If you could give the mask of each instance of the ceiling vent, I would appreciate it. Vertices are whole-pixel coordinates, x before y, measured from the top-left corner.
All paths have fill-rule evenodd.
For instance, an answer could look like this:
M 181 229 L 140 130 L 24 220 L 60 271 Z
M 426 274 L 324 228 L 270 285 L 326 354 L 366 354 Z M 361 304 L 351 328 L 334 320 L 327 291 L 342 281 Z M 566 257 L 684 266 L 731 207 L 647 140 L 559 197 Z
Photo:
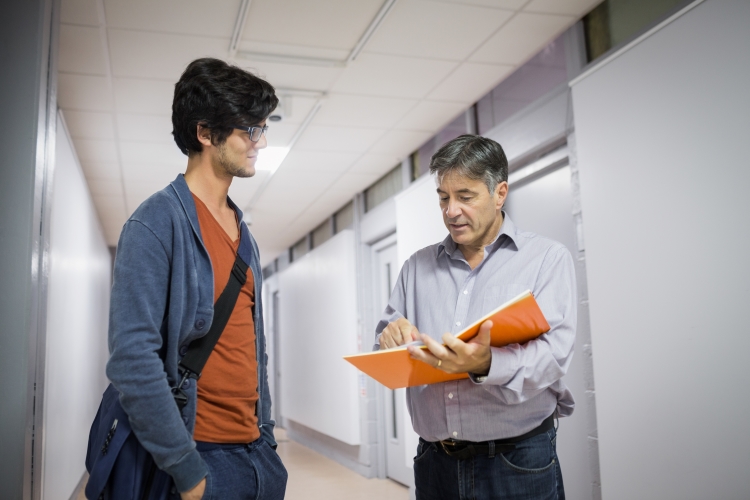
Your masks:
M 273 112 L 268 116 L 268 121 L 275 123 L 281 122 L 288 118 L 291 114 L 291 97 L 282 95 L 283 96 L 279 96 L 279 102 L 277 106 Z

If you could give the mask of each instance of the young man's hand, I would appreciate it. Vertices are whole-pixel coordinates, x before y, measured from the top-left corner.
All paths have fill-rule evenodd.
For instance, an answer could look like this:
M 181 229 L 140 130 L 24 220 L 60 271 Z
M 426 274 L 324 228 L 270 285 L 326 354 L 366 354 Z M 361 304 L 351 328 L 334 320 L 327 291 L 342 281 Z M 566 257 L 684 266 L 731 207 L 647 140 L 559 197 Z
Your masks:
M 491 363 L 490 332 L 493 323 L 488 320 L 482 324 L 478 334 L 468 342 L 464 342 L 449 333 L 444 334 L 442 339 L 445 345 L 439 343 L 425 334 L 421 334 L 421 339 L 427 347 L 427 350 L 414 346 L 409 346 L 408 350 L 412 358 L 419 360 L 448 373 L 471 373 L 477 375 L 486 375 L 489 371 Z
M 383 331 L 380 337 L 380 350 L 399 346 L 409 342 L 419 340 L 419 332 L 416 327 L 411 324 L 406 318 L 400 318 L 393 322 L 389 323 Z
M 206 485 L 206 478 L 203 478 L 195 487 L 188 491 L 180 493 L 181 500 L 201 500 L 204 494 Z

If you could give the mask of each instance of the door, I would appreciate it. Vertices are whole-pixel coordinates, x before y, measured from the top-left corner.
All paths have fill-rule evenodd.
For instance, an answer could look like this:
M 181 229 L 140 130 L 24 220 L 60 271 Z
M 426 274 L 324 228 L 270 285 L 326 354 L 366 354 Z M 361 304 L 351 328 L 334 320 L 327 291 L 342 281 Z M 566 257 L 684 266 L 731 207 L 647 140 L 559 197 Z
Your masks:
M 398 482 L 408 486 L 413 485 L 412 457 L 415 451 L 406 449 L 411 440 L 407 438 L 407 433 L 414 434 L 405 406 L 405 389 L 391 390 L 383 387 L 384 395 L 384 412 L 386 451 L 386 476 Z M 398 264 L 397 247 L 395 237 L 391 237 L 375 247 L 376 259 L 376 279 L 375 310 L 380 314 L 385 308 L 397 279 L 399 271 Z

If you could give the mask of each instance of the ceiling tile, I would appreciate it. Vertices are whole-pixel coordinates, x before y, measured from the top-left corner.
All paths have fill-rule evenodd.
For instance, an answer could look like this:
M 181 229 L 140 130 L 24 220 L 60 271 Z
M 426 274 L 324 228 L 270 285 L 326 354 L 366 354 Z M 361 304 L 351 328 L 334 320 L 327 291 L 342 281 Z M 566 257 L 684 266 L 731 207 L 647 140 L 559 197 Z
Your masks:
M 155 181 L 156 190 L 164 187 L 175 179 L 178 174 L 185 171 L 186 161 L 180 166 L 173 164 L 171 165 L 162 163 L 158 164 L 139 162 L 127 162 L 123 161 L 123 177 L 127 182 L 142 181 Z
M 183 34 L 198 36 L 230 37 L 239 13 L 240 0 L 226 0 L 208 3 L 204 0 L 104 0 L 107 25 L 113 28 Z M 228 41 L 224 49 L 228 52 L 229 45 Z
M 120 141 L 120 148 L 123 165 L 133 163 L 137 163 L 153 165 L 163 165 L 166 167 L 172 167 L 184 169 L 187 164 L 187 158 L 178 148 L 174 142 L 166 142 L 162 143 L 148 142 Z
M 256 193 L 266 180 L 270 174 L 268 171 L 257 171 L 253 177 L 247 178 L 236 178 L 233 180 L 229 190 L 229 196 L 233 201 L 241 210 L 245 211 L 245 209 Z
M 82 75 L 63 73 L 58 73 L 58 102 L 61 108 L 66 109 L 88 110 L 93 111 L 112 111 L 112 94 L 107 77 L 97 76 Z
M 126 212 L 129 216 L 145 201 L 150 197 L 152 193 L 144 193 L 140 194 L 130 195 L 126 198 Z
M 434 85 L 436 81 L 440 81 L 446 76 L 458 65 L 454 62 L 444 61 L 430 59 L 363 53 L 356 61 L 349 66 L 333 87 L 333 91 L 337 92 L 366 95 L 413 98 L 423 98 Z
M 329 172 L 340 173 L 345 171 L 360 157 L 360 153 L 355 153 L 328 151 L 299 150 L 295 147 L 288 155 L 280 167 L 280 170 L 295 172 Z
M 113 116 L 111 113 L 68 110 L 63 112 L 65 122 L 70 132 L 72 138 L 97 139 L 115 139 Z
M 255 74 L 271 83 L 274 87 L 312 91 L 327 91 L 345 70 L 340 67 L 329 67 L 309 65 L 302 65 L 255 60 L 242 58 L 239 55 L 234 64 Z
M 314 120 L 314 124 L 360 127 L 390 128 L 416 104 L 418 100 L 360 96 L 345 94 L 333 94 L 328 96 Z
M 529 0 L 431 0 L 437 2 L 442 2 L 472 5 L 508 9 L 519 9 Z M 561 2 L 565 0 L 557 0 Z
M 409 155 L 417 149 L 434 134 L 432 132 L 405 130 L 391 130 L 384 135 L 367 153 L 391 154 L 400 159 L 404 158 Z
M 101 30 L 97 27 L 80 26 L 61 24 L 59 38 L 59 71 L 104 76 L 107 72 L 103 41 L 101 37 Z
M 97 4 L 97 0 L 61 0 L 60 22 L 73 24 L 95 26 L 99 26 L 99 14 Z
M 227 58 L 229 39 L 133 31 L 109 28 L 108 33 L 113 75 L 117 77 L 156 78 L 176 82 L 189 63 L 197 58 L 206 57 Z
M 123 207 L 121 211 L 119 210 L 114 212 L 102 213 L 99 214 L 100 220 L 105 227 L 109 226 L 112 230 L 116 231 L 119 236 L 119 232 L 126 221 L 127 221 L 128 217 Z
M 75 139 L 74 140 L 74 145 L 77 154 L 82 163 L 95 163 L 110 164 L 118 161 L 116 144 L 114 140 Z
M 470 61 L 490 63 L 517 65 L 523 63 L 575 21 L 575 17 L 526 13 L 519 13 L 470 57 Z
M 312 40 L 316 46 L 351 50 L 360 38 L 382 5 L 382 0 L 318 0 L 314 2 L 289 0 L 254 0 L 251 5 L 246 25 L 243 34 L 243 39 L 303 45 L 308 45 Z
M 279 124 L 301 124 L 307 117 L 310 112 L 318 101 L 318 98 L 295 95 L 292 93 L 294 92 L 279 86 L 274 82 L 276 90 L 276 94 L 279 98 L 279 107 L 276 111 L 284 110 L 284 118 Z M 278 123 L 274 122 L 270 124 L 275 128 Z
M 509 65 L 494 65 L 471 63 L 464 63 L 434 89 L 429 95 L 429 99 L 444 100 L 461 100 L 469 104 L 476 102 L 484 95 L 493 88 L 505 77 L 511 73 L 514 67 Z
M 107 227 L 106 225 L 104 229 L 106 242 L 108 246 L 112 247 L 116 247 L 118 242 L 121 231 L 121 227 Z
M 582 16 L 587 13 L 602 1 L 600 0 L 568 0 L 564 1 L 556 0 L 533 0 L 523 8 L 524 11 L 558 14 L 567 14 L 577 16 Z
M 99 214 L 101 218 L 112 217 L 122 217 L 126 215 L 126 208 L 122 194 L 116 195 L 92 195 L 92 198 Z
M 418 104 L 402 119 L 396 124 L 396 128 L 403 129 L 420 130 L 434 132 L 439 130 L 447 123 L 467 108 L 466 102 L 448 102 L 423 100 Z
M 384 129 L 343 127 L 335 127 L 320 125 L 310 125 L 304 132 L 295 145 L 295 149 L 300 150 L 315 150 L 332 151 L 355 152 L 365 152 L 385 131 Z
M 435 2 L 420 0 L 404 0 L 398 3 L 368 44 L 366 51 L 371 52 L 455 60 L 463 60 L 467 57 L 512 16 L 514 11 L 488 8 L 462 4 Z
M 113 162 L 102 162 L 85 160 L 81 160 L 81 165 L 87 181 L 94 180 L 114 180 L 119 182 L 122 178 L 119 163 Z
M 345 61 L 350 53 L 350 49 L 319 47 L 308 43 L 304 45 L 251 40 L 244 40 L 239 43 L 238 52 L 245 53 L 241 56 L 251 58 L 255 55 L 259 55 L 263 57 L 284 56 L 290 56 L 296 58 L 303 58 L 320 59 L 338 61 Z
M 116 117 L 118 129 L 118 136 L 120 140 L 129 141 L 156 142 L 164 143 L 169 142 L 173 142 L 171 117 L 166 115 L 129 114 L 125 113 L 118 113 Z
M 105 180 L 91 179 L 87 181 L 92 196 L 97 196 L 106 197 L 111 196 L 118 197 L 116 196 L 122 197 L 124 193 L 122 184 L 120 180 Z
M 381 174 L 355 173 L 346 173 L 329 187 L 324 198 L 329 197 L 333 197 L 335 193 L 343 194 L 343 199 L 347 199 L 352 198 L 354 193 L 361 192 L 371 185 L 381 177 Z M 338 207 L 338 201 L 334 204 Z M 335 207 L 330 208 L 335 209 Z
M 281 122 L 267 122 L 269 128 L 266 134 L 267 141 L 269 147 L 284 147 L 288 146 L 292 138 L 300 127 L 300 124 L 294 123 L 289 123 L 285 120 Z
M 389 154 L 367 153 L 354 163 L 347 172 L 347 174 L 374 174 L 378 176 L 381 176 L 399 164 L 401 160 L 395 155 Z
M 288 214 L 299 214 L 311 203 L 321 195 L 341 174 L 334 172 L 317 171 L 313 172 L 284 170 L 280 169 L 273 177 L 252 209 L 272 209 Z
M 126 177 L 124 189 L 127 200 L 138 199 L 142 201 L 159 191 L 165 188 L 168 183 L 159 181 L 152 178 L 145 180 L 133 180 Z
M 158 114 L 171 117 L 171 109 L 173 100 L 174 82 L 161 80 L 117 78 L 114 81 L 114 88 L 115 100 L 118 111 L 128 113 Z

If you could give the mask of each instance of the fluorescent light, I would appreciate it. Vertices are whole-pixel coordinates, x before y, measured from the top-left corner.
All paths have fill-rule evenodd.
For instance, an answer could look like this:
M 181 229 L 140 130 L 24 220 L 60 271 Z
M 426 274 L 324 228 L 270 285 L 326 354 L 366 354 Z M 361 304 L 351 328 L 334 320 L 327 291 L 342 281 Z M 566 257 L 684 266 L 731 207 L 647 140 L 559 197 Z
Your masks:
M 286 147 L 266 147 L 266 148 L 259 150 L 255 168 L 258 171 L 268 171 L 271 173 L 275 172 L 284 160 L 289 152 L 290 148 Z

